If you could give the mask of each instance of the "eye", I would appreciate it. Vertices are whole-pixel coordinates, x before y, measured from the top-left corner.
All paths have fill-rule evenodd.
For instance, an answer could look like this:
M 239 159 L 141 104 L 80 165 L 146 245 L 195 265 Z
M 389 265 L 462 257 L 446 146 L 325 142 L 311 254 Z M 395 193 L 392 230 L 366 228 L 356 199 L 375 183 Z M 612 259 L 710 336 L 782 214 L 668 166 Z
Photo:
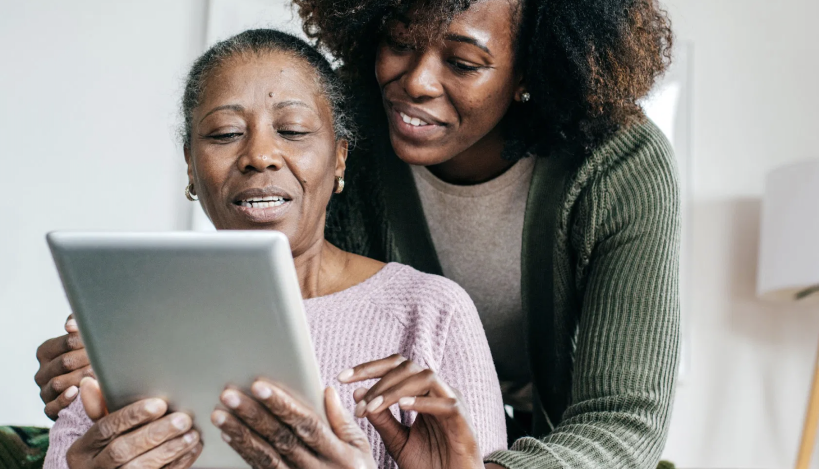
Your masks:
M 229 143 L 242 136 L 244 134 L 237 132 L 229 132 L 231 133 L 226 133 L 210 135 L 206 138 L 216 141 L 220 143 Z
M 455 71 L 459 73 L 464 75 L 473 73 L 479 70 L 484 67 L 471 65 L 456 59 L 451 59 L 453 60 L 448 61 Z
M 403 42 L 400 41 L 391 36 L 387 36 L 385 40 L 390 48 L 397 52 L 411 52 L 414 48 L 412 44 Z
M 281 129 L 277 131 L 283 138 L 290 140 L 297 140 L 303 137 L 310 132 L 301 131 L 286 129 Z

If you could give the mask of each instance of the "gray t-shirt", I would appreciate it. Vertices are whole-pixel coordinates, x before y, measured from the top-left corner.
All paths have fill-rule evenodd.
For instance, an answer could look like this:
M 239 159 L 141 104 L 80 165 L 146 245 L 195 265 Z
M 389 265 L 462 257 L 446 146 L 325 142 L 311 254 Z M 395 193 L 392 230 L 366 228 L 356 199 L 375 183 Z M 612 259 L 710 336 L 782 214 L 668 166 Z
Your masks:
M 445 276 L 460 284 L 473 299 L 483 324 L 502 388 L 504 403 L 518 410 L 531 411 L 531 375 L 525 337 L 524 320 L 521 301 L 521 251 L 524 216 L 529 187 L 535 163 L 535 156 L 522 159 L 497 178 L 480 184 L 464 186 L 446 183 L 435 177 L 426 167 L 412 166 L 413 173 L 435 248 Z

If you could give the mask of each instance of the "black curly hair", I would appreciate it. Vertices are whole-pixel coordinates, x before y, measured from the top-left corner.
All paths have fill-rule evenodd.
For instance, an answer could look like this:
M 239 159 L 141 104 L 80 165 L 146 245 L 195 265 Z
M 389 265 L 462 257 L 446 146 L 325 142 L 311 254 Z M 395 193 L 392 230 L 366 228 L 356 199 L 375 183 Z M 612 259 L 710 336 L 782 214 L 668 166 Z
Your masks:
M 525 106 L 513 106 L 503 121 L 507 144 L 517 147 L 514 154 L 564 145 L 587 155 L 621 128 L 646 119 L 637 101 L 646 95 L 670 63 L 673 37 L 668 16 L 655 0 L 509 0 L 517 19 L 515 61 L 533 99 Z M 411 17 L 413 30 L 430 38 L 443 31 L 453 18 L 478 0 L 294 0 L 304 24 L 304 30 L 316 43 L 342 61 L 341 75 L 359 89 L 377 90 L 373 72 L 376 49 L 385 25 L 396 19 Z

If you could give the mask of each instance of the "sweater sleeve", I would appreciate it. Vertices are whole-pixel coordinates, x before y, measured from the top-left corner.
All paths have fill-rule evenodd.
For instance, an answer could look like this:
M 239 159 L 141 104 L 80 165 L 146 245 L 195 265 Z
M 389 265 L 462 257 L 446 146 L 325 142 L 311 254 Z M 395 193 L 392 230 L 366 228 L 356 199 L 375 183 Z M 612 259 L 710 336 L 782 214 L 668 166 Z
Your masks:
M 456 289 L 454 298 L 450 305 L 454 310 L 451 316 L 441 361 L 437 372 L 444 382 L 459 392 L 468 411 L 482 454 L 487 455 L 493 452 L 507 447 L 505 415 L 500 387 L 494 364 L 483 327 L 474 304 L 465 291 L 453 284 Z
M 679 194 L 673 155 L 664 138 L 655 136 L 646 139 L 629 154 L 608 167 L 579 201 L 579 212 L 590 229 L 585 233 L 587 248 L 588 264 L 577 268 L 585 269 L 585 283 L 577 286 L 582 302 L 576 340 L 570 402 L 557 427 L 543 439 L 525 438 L 516 441 L 511 450 L 493 454 L 488 460 L 510 469 L 536 468 L 655 468 L 658 462 L 666 439 L 676 374 L 679 343 L 679 294 L 678 290 L 679 234 Z
M 79 395 L 68 407 L 64 409 L 58 414 L 58 418 L 49 433 L 49 445 L 43 467 L 43 469 L 68 469 L 66 458 L 67 452 L 73 443 L 89 430 L 93 423 L 86 414 Z

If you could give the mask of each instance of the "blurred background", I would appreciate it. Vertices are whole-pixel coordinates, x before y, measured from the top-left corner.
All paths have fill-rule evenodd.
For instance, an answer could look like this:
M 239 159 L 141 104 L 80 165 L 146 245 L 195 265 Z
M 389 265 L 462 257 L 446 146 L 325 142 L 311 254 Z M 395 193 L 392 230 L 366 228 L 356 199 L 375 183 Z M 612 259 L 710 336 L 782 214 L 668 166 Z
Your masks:
M 675 143 L 684 186 L 683 307 L 683 362 L 665 457 L 685 468 L 775 468 L 791 466 L 795 460 L 819 335 L 819 305 L 766 303 L 756 297 L 760 209 L 766 173 L 784 164 L 819 157 L 819 43 L 814 36 L 819 4 L 816 0 L 666 0 L 678 43 L 676 66 L 645 106 Z M 154 230 L 207 229 L 197 206 L 184 199 L 185 167 L 176 131 L 179 122 L 177 108 L 187 67 L 209 44 L 247 27 L 276 27 L 299 32 L 298 20 L 283 0 L 156 0 L 122 1 L 0 0 L 0 373 L 0 424 L 48 425 L 33 377 L 37 367 L 35 349 L 43 340 L 60 334 L 69 309 L 43 237 L 46 232 L 59 229 Z

